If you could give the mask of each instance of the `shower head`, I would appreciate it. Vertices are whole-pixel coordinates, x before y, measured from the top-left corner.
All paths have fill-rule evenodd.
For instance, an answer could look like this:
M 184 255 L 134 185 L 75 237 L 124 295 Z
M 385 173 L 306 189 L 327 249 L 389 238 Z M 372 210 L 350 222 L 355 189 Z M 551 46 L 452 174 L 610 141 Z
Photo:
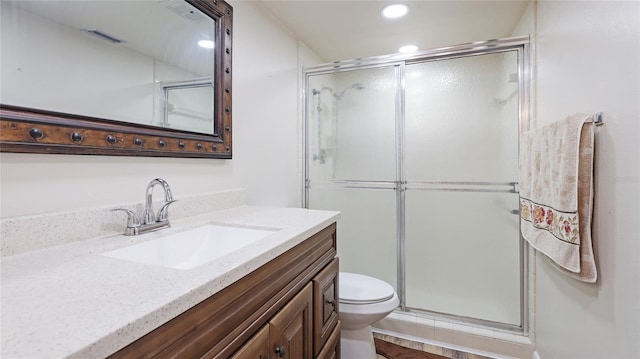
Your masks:
M 332 95 L 334 92 L 335 91 L 331 88 L 324 85 L 319 89 L 319 90 L 315 88 L 312 89 L 312 94 L 315 95 L 321 94 L 323 91 L 327 91 L 331 93 Z
M 312 92 L 312 95 L 318 95 L 322 93 L 322 91 L 328 91 L 333 97 L 336 101 L 341 99 L 344 94 L 347 90 L 354 89 L 359 90 L 363 90 L 366 88 L 360 83 L 356 83 L 346 88 L 339 93 L 337 93 L 331 88 L 323 85 L 321 89 L 320 90 L 313 88 L 311 92 Z
M 337 94 L 334 94 L 334 98 L 336 101 L 341 99 L 342 97 L 345 93 L 346 92 L 351 89 L 362 90 L 366 88 L 360 83 L 356 83 L 346 88 L 341 92 Z

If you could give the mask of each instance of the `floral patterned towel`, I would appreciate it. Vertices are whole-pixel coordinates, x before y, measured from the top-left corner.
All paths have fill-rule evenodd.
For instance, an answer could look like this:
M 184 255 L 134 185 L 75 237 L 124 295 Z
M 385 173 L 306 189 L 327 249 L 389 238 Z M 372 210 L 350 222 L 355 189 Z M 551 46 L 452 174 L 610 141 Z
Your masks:
M 576 279 L 587 282 L 596 282 L 597 275 L 591 239 L 591 220 L 593 201 L 593 153 L 594 149 L 593 116 L 584 114 L 576 114 L 563 120 L 523 134 L 520 139 L 520 210 L 522 235 L 534 248 L 549 257 L 557 267 L 562 269 Z

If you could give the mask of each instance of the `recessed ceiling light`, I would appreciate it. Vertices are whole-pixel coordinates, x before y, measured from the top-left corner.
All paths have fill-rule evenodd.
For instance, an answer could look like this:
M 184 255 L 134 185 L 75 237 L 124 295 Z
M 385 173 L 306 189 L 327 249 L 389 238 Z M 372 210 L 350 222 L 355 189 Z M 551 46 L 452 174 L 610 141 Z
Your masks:
M 401 47 L 400 47 L 398 51 L 401 53 L 407 53 L 414 52 L 418 50 L 418 46 L 414 45 L 406 45 Z
M 407 14 L 409 10 L 409 6 L 404 4 L 400 4 L 398 3 L 399 4 L 394 4 L 388 5 L 383 8 L 381 12 L 384 17 L 389 18 L 398 18 L 403 16 Z
M 198 45 L 201 47 L 208 49 L 213 49 L 214 47 L 214 42 L 210 40 L 200 40 L 199 42 L 198 40 Z

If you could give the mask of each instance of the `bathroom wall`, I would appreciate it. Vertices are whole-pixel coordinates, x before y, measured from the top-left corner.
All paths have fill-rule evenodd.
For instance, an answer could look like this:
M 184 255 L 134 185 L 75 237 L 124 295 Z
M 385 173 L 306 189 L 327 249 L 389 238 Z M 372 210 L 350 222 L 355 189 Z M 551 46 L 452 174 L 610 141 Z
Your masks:
M 640 179 L 640 3 L 636 1 L 589 2 L 557 1 L 538 1 L 537 6 L 536 41 L 537 53 L 537 89 L 536 107 L 538 124 L 543 125 L 576 112 L 594 113 L 603 110 L 605 125 L 596 129 L 595 203 L 594 210 L 593 237 L 599 276 L 597 284 L 583 284 L 560 273 L 541 255 L 537 255 L 536 294 L 536 348 L 541 359 L 584 358 L 609 358 L 624 359 L 640 357 Z
M 298 206 L 300 201 L 298 122 L 298 62 L 312 63 L 316 60 L 310 51 L 300 46 L 292 36 L 271 18 L 253 4 L 241 1 L 230 1 L 234 9 L 234 55 L 233 160 L 52 155 L 0 153 L 0 217 L 3 218 L 143 201 L 145 185 L 154 177 L 163 177 L 170 183 L 175 197 L 239 188 L 247 188 L 247 199 L 250 204 L 281 206 Z

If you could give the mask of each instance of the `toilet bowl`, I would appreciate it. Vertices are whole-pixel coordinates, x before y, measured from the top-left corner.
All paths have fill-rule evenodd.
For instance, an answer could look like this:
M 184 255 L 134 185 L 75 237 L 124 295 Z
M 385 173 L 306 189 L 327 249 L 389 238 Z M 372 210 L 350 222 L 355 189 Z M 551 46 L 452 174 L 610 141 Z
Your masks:
M 342 324 L 341 337 L 341 359 L 375 359 L 376 355 L 372 332 L 371 325 L 386 316 L 399 305 L 399 300 L 392 286 L 381 280 L 371 277 L 353 273 L 339 272 L 339 316 Z

